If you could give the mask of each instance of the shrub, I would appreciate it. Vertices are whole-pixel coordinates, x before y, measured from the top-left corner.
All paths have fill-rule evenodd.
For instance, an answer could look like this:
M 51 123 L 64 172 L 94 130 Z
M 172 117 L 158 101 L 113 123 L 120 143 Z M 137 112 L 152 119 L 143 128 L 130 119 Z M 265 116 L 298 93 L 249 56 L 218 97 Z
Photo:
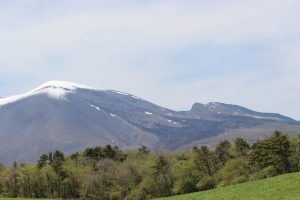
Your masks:
M 272 177 L 277 175 L 277 171 L 275 167 L 273 166 L 269 166 L 265 168 L 260 171 L 256 172 L 253 176 L 252 179 L 254 180 L 266 178 Z
M 209 176 L 205 176 L 198 182 L 197 186 L 198 190 L 202 191 L 207 190 L 214 189 L 216 186 L 216 182 L 214 178 Z
M 225 166 L 220 170 L 219 174 L 220 178 L 222 181 L 221 185 L 227 185 L 240 183 L 244 182 L 248 180 L 248 177 L 247 177 L 250 172 L 250 171 L 247 159 L 243 158 L 239 158 L 237 159 L 233 159 L 226 162 Z
M 172 174 L 174 174 L 175 180 L 174 188 L 173 190 L 175 194 L 181 194 L 193 192 L 197 191 L 197 187 L 196 186 L 199 179 L 199 175 L 200 175 L 194 164 L 191 160 L 186 160 L 182 161 L 178 161 L 173 167 L 172 170 Z

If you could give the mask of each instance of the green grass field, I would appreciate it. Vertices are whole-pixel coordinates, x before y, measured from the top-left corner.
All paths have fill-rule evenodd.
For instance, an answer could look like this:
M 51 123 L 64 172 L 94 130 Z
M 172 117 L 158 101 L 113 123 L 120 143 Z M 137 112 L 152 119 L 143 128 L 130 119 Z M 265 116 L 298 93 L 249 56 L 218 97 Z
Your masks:
M 175 196 L 167 198 L 161 198 L 158 200 L 300 200 L 300 173 L 293 173 L 271 178 L 256 181 L 230 186 L 217 188 L 217 189 L 201 192 L 184 195 Z
M 52 199 L 38 199 L 24 198 L 0 198 L 0 200 L 54 200 Z

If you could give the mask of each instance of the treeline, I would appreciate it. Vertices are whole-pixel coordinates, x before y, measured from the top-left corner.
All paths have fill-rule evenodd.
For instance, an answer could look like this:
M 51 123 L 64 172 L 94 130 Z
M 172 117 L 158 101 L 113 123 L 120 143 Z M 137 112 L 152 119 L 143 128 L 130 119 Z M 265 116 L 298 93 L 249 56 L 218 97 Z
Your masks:
M 286 173 L 300 171 L 300 137 L 289 137 L 276 131 L 272 136 L 250 145 L 243 138 L 238 138 L 232 143 L 226 140 L 221 142 L 212 150 L 205 146 L 182 152 L 165 152 L 161 151 L 151 152 L 145 145 L 137 150 L 129 150 L 125 152 L 116 147 L 108 145 L 104 147 L 87 148 L 82 152 L 77 152 L 71 155 L 65 156 L 63 152 L 57 151 L 41 155 L 36 164 L 20 164 L 14 163 L 13 166 L 7 167 L 0 165 L 0 197 L 56 198 L 72 199 L 111 200 L 125 199 L 130 200 L 140 200 L 206 190 L 218 187 L 260 179 Z

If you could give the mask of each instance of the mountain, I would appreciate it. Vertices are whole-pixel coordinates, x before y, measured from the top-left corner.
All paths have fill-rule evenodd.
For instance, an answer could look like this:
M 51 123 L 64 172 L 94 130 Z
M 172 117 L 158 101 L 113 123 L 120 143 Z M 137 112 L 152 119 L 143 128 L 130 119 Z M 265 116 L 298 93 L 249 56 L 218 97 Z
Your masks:
M 36 160 L 40 154 L 58 149 L 68 153 L 74 152 L 91 146 L 111 144 L 120 146 L 122 148 L 135 148 L 144 145 L 154 148 L 163 148 L 171 150 L 186 148 L 201 144 L 212 145 L 223 139 L 233 139 L 239 136 L 252 141 L 270 134 L 275 130 L 281 130 L 292 134 L 300 131 L 300 123 L 290 118 L 278 114 L 262 113 L 253 111 L 239 106 L 214 102 L 206 104 L 195 103 L 190 111 L 180 111 L 180 112 L 161 107 L 136 96 L 113 90 L 99 90 L 91 86 L 59 81 L 50 81 L 27 93 L 10 97 L 0 98 L 0 160 L 5 163 L 10 163 L 14 161 L 24 162 Z

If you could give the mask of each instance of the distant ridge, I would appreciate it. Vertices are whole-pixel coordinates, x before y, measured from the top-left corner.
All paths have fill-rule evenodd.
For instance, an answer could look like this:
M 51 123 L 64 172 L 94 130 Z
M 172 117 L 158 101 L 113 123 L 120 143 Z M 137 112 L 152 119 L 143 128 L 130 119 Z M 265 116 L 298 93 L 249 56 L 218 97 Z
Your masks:
M 238 137 L 243 137 L 253 142 L 258 138 L 269 135 L 275 130 L 280 130 L 292 134 L 298 133 L 300 129 L 300 123 L 288 117 L 278 114 L 256 112 L 240 106 L 214 102 L 206 104 L 195 103 L 189 111 L 179 112 L 156 105 L 146 100 L 130 94 L 113 90 L 100 90 L 92 86 L 62 81 L 50 81 L 26 93 L 0 99 L 0 160 L 9 163 L 15 161 L 35 161 L 40 154 L 57 149 L 71 153 L 91 146 L 111 144 L 120 146 L 122 148 L 135 148 L 144 145 L 154 148 L 162 147 L 166 149 L 173 150 L 184 148 L 189 148 L 195 145 L 213 145 L 217 142 L 224 139 L 232 140 Z

